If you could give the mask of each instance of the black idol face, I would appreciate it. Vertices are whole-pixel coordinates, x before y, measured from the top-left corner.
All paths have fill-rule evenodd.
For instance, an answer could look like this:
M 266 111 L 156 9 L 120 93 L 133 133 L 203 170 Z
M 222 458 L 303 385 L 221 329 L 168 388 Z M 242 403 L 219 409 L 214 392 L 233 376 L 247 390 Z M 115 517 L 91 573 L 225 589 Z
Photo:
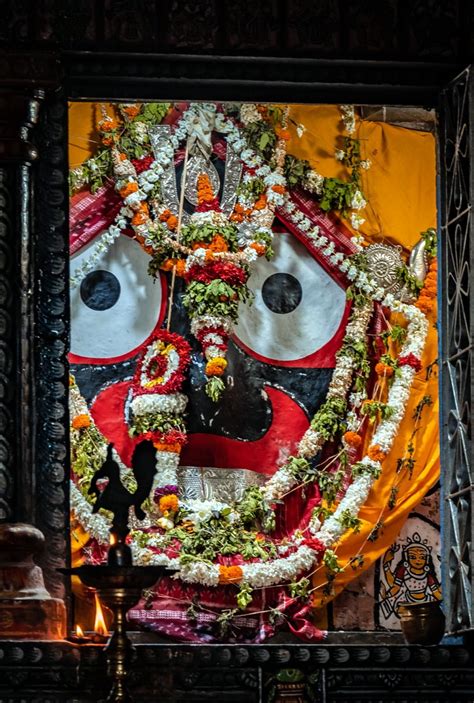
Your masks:
M 184 390 L 188 396 L 187 419 L 189 440 L 181 456 L 182 465 L 250 469 L 266 474 L 272 474 L 295 449 L 313 414 L 324 400 L 348 313 L 344 289 L 305 246 L 279 222 L 275 219 L 273 248 L 276 252 L 271 261 L 260 259 L 254 263 L 248 285 L 254 293 L 253 305 L 241 305 L 239 321 L 229 345 L 225 393 L 216 405 L 204 393 L 205 378 L 203 352 L 190 333 L 188 317 L 181 303 L 182 280 L 174 288 L 171 330 L 186 336 L 193 349 L 191 366 Z M 91 409 L 96 424 L 108 440 L 113 442 L 123 461 L 129 466 L 134 443 L 128 436 L 128 407 L 131 381 L 138 356 L 152 333 L 163 325 L 167 312 L 169 288 L 165 273 L 154 283 L 147 272 L 149 257 L 133 239 L 122 234 L 92 270 L 78 276 L 78 284 L 71 294 L 72 327 L 71 344 L 71 370 Z M 88 253 L 85 247 L 71 258 L 71 273 L 78 272 Z

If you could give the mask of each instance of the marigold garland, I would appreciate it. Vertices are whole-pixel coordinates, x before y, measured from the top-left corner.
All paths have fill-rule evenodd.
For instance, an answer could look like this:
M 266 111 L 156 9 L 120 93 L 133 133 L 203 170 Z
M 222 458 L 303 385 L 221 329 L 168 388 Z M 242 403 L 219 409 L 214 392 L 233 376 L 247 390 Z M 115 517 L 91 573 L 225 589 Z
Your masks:
M 198 559 L 179 563 L 180 545 L 172 542 L 161 532 L 146 536 L 143 547 L 136 548 L 137 559 L 179 567 L 180 578 L 188 582 L 214 586 L 220 583 L 244 583 L 252 587 L 265 587 L 289 581 L 310 570 L 347 529 L 347 516 L 355 518 L 380 470 L 380 465 L 391 447 L 407 401 L 414 374 L 421 365 L 420 358 L 427 326 L 422 312 L 435 295 L 435 267 L 431 267 L 416 308 L 399 302 L 372 283 L 365 273 L 308 226 L 304 214 L 294 210 L 289 212 L 313 246 L 320 247 L 330 262 L 348 276 L 358 290 L 396 312 L 402 312 L 408 319 L 409 335 L 397 361 L 399 369 L 395 375 L 392 367 L 380 361 L 376 373 L 389 379 L 387 406 L 392 410 L 391 415 L 381 421 L 374 434 L 366 456 L 353 465 L 353 481 L 331 515 L 323 523 L 316 515 L 311 519 L 306 536 L 294 532 L 279 548 L 279 558 L 267 560 L 244 560 L 243 566 L 227 566 Z M 146 204 L 147 191 L 141 189 L 153 185 L 146 178 L 158 174 L 158 159 L 143 171 L 118 152 L 116 156 L 117 189 L 132 212 L 130 220 L 143 245 L 157 252 L 164 246 L 166 256 L 159 253 L 159 267 L 170 269 L 182 264 L 182 272 L 190 289 L 199 290 L 196 286 L 227 285 L 232 288 L 245 285 L 246 267 L 254 258 L 267 252 L 266 244 L 256 239 L 246 241 L 239 226 L 251 222 L 255 216 L 284 203 L 285 185 L 278 180 L 280 173 L 264 172 L 265 192 L 250 195 L 260 177 L 256 173 L 264 167 L 256 161 L 250 149 L 245 161 L 243 189 L 231 219 L 240 239 L 235 247 L 223 234 L 208 177 L 198 178 L 198 226 L 215 226 L 211 239 L 190 243 L 173 240 L 177 222 L 176 215 L 162 208 L 155 217 Z M 271 502 L 282 497 L 296 485 L 314 480 L 309 462 L 325 443 L 319 428 L 325 428 L 320 417 L 301 440 L 299 454 L 289 460 L 258 493 L 261 510 L 271 510 Z M 169 413 L 175 389 L 167 385 L 167 366 L 162 359 L 150 357 L 145 382 L 140 378 L 141 393 L 137 393 L 132 402 L 138 418 L 182 415 L 182 401 L 176 400 L 177 413 Z M 202 344 L 209 370 L 225 371 L 225 351 L 232 321 L 222 315 L 197 312 L 197 297 L 189 306 L 193 332 Z M 155 498 L 165 521 L 156 523 L 165 530 L 172 529 L 174 522 L 167 517 L 182 507 L 175 492 L 176 480 L 155 487 Z M 355 365 L 348 356 L 340 355 L 330 388 L 332 399 L 345 399 L 351 387 Z M 138 427 L 143 436 L 154 435 L 162 455 L 176 455 L 175 449 L 180 446 L 185 432 L 177 425 L 166 432 L 160 432 L 159 428 Z M 353 416 L 342 436 L 343 443 L 353 448 L 359 447 L 363 441 L 356 429 L 360 403 L 354 398 L 348 405 Z M 238 300 L 238 292 L 221 287 L 216 295 L 216 304 L 225 304 L 228 311 Z M 372 307 L 368 303 L 357 324 L 354 317 L 353 325 L 359 335 L 364 334 Z M 220 128 L 237 141 L 241 134 L 232 122 L 220 117 Z M 205 519 L 197 510 L 193 519 L 185 518 L 183 525 L 193 533 L 195 520 Z M 343 403 L 340 419 L 332 406 L 325 408 L 339 418 L 336 434 L 343 429 L 342 419 L 347 406 Z M 166 357 L 173 353 L 165 342 L 163 347 L 154 350 L 155 356 Z M 227 507 L 212 506 L 224 523 L 228 518 Z M 279 136 L 280 157 L 286 136 L 282 126 Z M 113 130 L 118 126 L 107 119 L 107 131 L 114 140 Z M 155 239 L 149 236 L 155 225 L 161 228 Z M 147 394 L 153 396 L 147 413 Z M 256 237 L 257 228 L 253 228 L 251 236 Z M 194 119 L 194 107 L 188 117 Z
M 239 583 L 242 579 L 243 574 L 242 569 L 238 565 L 228 566 L 223 565 L 219 565 L 219 584 L 226 584 Z

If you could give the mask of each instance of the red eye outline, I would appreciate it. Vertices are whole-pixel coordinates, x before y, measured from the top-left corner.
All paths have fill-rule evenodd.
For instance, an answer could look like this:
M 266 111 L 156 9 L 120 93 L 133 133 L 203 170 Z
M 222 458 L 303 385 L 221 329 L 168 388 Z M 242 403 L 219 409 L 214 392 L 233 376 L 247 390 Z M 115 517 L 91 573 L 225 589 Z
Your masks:
M 335 368 L 335 356 L 341 345 L 344 337 L 349 315 L 352 307 L 351 301 L 347 300 L 344 309 L 339 326 L 331 339 L 316 351 L 299 359 L 293 360 L 280 360 L 264 356 L 254 351 L 234 334 L 231 338 L 234 343 L 246 353 L 257 360 L 273 366 L 291 368 Z M 313 258 L 338 286 L 345 291 L 347 287 L 346 281 L 340 271 L 332 267 L 318 249 L 312 249 L 299 230 L 278 212 L 278 218 L 284 226 L 273 225 L 273 232 L 294 236 L 306 249 Z M 330 240 L 336 241 L 336 231 L 330 232 L 324 231 Z M 343 227 L 337 233 L 342 240 L 346 239 Z
M 160 272 L 160 283 L 162 292 L 162 296 L 159 314 L 156 324 L 147 337 L 138 345 L 133 349 L 125 353 L 118 356 L 101 358 L 102 357 L 88 357 L 79 355 L 69 352 L 68 357 L 69 362 L 74 364 L 107 365 L 122 362 L 134 357 L 148 344 L 150 339 L 155 332 L 160 329 L 165 318 L 168 301 L 168 287 L 166 277 L 164 273 Z
M 341 346 L 351 308 L 351 302 L 347 300 L 339 327 L 332 338 L 316 351 L 302 358 L 288 361 L 269 358 L 255 352 L 239 339 L 236 335 L 232 335 L 232 341 L 240 348 L 253 358 L 257 360 L 274 366 L 291 368 L 335 368 L 335 355 Z

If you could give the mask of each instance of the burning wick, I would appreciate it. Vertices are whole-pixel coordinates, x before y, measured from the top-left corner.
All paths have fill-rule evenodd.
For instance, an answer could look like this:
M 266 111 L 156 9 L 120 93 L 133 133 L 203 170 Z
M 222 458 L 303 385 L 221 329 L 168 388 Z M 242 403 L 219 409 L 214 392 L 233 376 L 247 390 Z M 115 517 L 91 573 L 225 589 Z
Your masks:
M 75 629 L 75 633 L 66 639 L 71 642 L 77 644 L 83 644 L 87 643 L 91 641 L 91 637 L 86 636 L 81 626 L 77 624 Z
M 97 593 L 95 593 L 95 614 L 94 629 L 94 633 L 92 637 L 93 642 L 100 643 L 106 642 L 109 634 L 107 628 L 101 604 Z

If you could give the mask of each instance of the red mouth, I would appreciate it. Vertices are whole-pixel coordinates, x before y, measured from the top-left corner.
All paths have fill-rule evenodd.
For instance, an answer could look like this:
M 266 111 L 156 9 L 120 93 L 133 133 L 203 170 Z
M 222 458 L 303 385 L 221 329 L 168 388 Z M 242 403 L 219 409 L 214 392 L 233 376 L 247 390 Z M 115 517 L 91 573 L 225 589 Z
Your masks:
M 273 416 L 271 426 L 260 439 L 252 441 L 240 440 L 213 434 L 201 433 L 190 434 L 181 457 L 181 465 L 220 468 L 237 468 L 248 469 L 261 473 L 271 475 L 282 465 L 287 457 L 296 451 L 298 442 L 309 425 L 307 416 L 298 404 L 284 392 L 269 386 L 265 386 Z M 100 393 L 92 405 L 91 413 L 97 426 L 108 441 L 113 443 L 123 462 L 130 467 L 133 450 L 139 440 L 128 437 L 128 427 L 125 421 L 124 407 L 130 388 L 130 381 L 123 381 L 110 386 Z

